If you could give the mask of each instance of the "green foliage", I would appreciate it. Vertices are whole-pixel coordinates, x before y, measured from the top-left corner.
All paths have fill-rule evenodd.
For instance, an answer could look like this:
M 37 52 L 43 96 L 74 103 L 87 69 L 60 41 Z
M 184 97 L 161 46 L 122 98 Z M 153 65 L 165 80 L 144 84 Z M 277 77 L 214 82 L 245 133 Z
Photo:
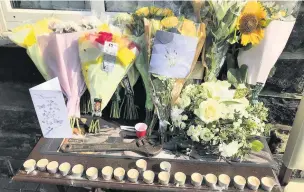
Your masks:
M 254 115 L 256 116 L 263 121 L 266 121 L 268 116 L 268 108 L 266 108 L 262 102 L 258 102 L 257 104 L 252 105 L 247 109 L 248 111 L 249 112 Z
M 247 65 L 243 65 L 238 69 L 236 69 L 232 68 L 228 69 L 227 76 L 228 82 L 232 84 L 235 88 L 237 88 L 239 84 L 246 84 L 247 80 L 248 72 L 248 67 Z
M 226 54 L 229 47 L 229 43 L 233 44 L 238 41 L 238 37 L 235 30 L 237 18 L 244 5 L 244 1 L 212 1 L 208 1 L 208 2 L 203 10 L 204 12 L 204 17 L 202 18 L 207 25 L 207 32 L 206 55 L 206 61 L 208 69 L 205 79 L 205 81 L 215 81 L 223 65 L 226 58 Z M 209 9 L 207 15 L 205 12 L 207 6 Z
M 251 145 L 251 149 L 256 152 L 257 152 L 261 151 L 264 147 L 263 143 L 262 142 L 258 140 L 255 140 L 250 143 Z

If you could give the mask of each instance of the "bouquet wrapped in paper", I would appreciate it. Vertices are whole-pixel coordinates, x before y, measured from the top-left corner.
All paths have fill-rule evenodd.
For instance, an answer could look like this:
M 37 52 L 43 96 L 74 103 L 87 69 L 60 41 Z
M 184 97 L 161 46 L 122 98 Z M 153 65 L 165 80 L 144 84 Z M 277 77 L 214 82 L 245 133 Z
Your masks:
M 86 88 L 81 71 L 80 62 L 78 52 L 78 38 L 84 31 L 96 28 L 100 25 L 100 21 L 94 17 L 90 17 L 77 22 L 65 22 L 51 18 L 52 19 L 44 19 L 32 24 L 21 26 L 13 30 L 10 38 L 19 45 L 26 48 L 28 54 L 46 81 L 57 76 L 59 79 L 62 90 L 67 100 L 67 104 L 68 114 L 71 119 L 71 126 L 74 126 L 75 119 L 80 117 L 80 98 Z
M 44 61 L 48 67 L 48 72 L 51 77 L 58 77 L 60 82 L 61 87 L 67 99 L 67 105 L 68 113 L 69 117 L 80 117 L 80 98 L 86 89 L 85 85 L 81 71 L 81 67 L 79 58 L 78 53 L 78 39 L 82 32 L 76 32 L 72 33 L 67 33 L 59 34 L 55 33 L 48 35 L 38 36 L 38 44 L 40 49 L 43 56 Z
M 93 112 L 94 116 L 102 116 L 102 111 L 109 102 L 117 87 L 132 65 L 139 51 L 136 45 L 126 37 L 111 32 L 110 28 L 105 28 L 104 30 L 98 33 L 90 33 L 86 34 L 79 39 L 79 55 L 80 57 L 83 76 L 90 93 Z M 98 131 L 98 126 L 92 125 L 89 131 L 94 132 Z
M 242 11 L 242 13 L 239 18 L 239 25 L 238 29 L 241 35 L 241 44 L 246 47 L 240 50 L 237 58 L 239 66 L 246 65 L 248 66 L 248 83 L 254 87 L 252 101 L 257 103 L 258 94 L 262 89 L 272 68 L 273 68 L 284 48 L 292 31 L 295 21 L 296 16 L 300 7 L 300 2 L 294 1 L 292 2 L 248 2 Z M 259 25 L 246 31 L 241 27 L 245 25 L 251 20 L 245 19 L 249 15 L 257 15 Z M 266 23 L 264 27 L 262 23 Z

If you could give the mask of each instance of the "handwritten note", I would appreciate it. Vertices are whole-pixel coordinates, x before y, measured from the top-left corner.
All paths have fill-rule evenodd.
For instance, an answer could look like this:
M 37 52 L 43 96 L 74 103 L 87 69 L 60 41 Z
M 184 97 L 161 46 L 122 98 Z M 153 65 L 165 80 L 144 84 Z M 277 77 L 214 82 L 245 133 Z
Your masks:
M 32 99 L 34 106 L 39 122 L 44 138 L 72 138 L 72 130 L 69 123 L 68 115 L 67 110 L 63 96 L 60 86 L 58 78 L 54 78 L 46 82 L 34 87 L 29 89 Z

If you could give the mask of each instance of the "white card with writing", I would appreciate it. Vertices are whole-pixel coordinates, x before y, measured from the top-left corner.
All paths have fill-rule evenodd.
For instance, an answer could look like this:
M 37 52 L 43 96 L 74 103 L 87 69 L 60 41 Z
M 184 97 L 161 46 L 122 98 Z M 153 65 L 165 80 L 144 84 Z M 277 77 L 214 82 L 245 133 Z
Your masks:
M 72 130 L 70 126 L 66 105 L 63 96 L 59 82 L 57 77 L 53 79 L 29 89 L 30 93 L 39 122 L 44 138 L 72 138 Z

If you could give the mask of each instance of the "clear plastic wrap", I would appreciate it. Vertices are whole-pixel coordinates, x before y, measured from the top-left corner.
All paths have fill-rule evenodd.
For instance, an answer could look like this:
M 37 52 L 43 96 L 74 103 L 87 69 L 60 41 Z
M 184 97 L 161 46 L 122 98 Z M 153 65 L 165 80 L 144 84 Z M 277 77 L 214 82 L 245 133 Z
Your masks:
M 164 141 L 164 136 L 168 126 L 171 108 L 171 104 L 177 99 L 186 80 L 190 75 L 195 65 L 204 43 L 205 31 L 205 26 L 202 24 L 198 24 L 193 21 L 182 16 L 177 17 L 171 9 L 153 6 L 151 7 L 143 7 L 138 9 L 133 16 L 134 21 L 130 26 L 130 32 L 134 35 L 137 42 L 141 41 L 141 45 L 146 49 L 144 54 L 146 68 L 149 72 L 147 87 L 148 89 L 152 89 L 152 98 L 155 108 L 156 113 L 160 121 L 160 125 L 159 130 L 161 134 L 162 142 Z M 180 10 L 176 12 L 180 15 Z
M 135 59 L 139 51 L 136 44 L 121 34 L 112 26 L 104 24 L 100 32 L 91 32 L 84 35 L 79 39 L 79 54 L 81 62 L 82 70 L 83 75 L 91 96 L 91 100 L 94 116 L 101 116 L 102 111 L 108 103 L 115 91 L 117 87 L 132 66 Z

